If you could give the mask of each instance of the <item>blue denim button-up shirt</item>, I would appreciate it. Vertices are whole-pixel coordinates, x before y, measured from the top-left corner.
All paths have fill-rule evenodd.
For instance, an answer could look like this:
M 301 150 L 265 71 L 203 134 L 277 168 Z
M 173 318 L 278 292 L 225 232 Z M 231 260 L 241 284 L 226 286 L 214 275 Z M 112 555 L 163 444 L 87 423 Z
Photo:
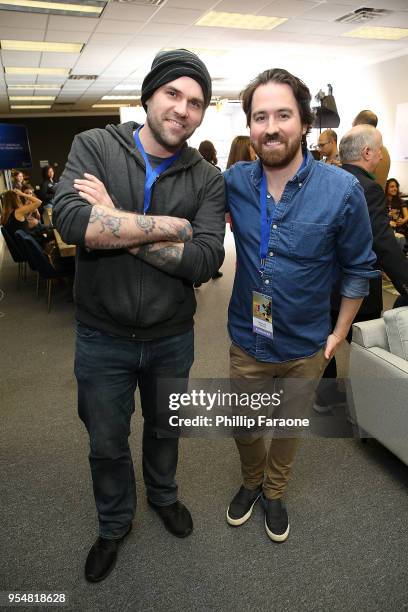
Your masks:
M 224 173 L 228 200 L 228 209 L 231 215 L 237 254 L 237 267 L 229 311 L 228 327 L 232 341 L 258 360 L 275 363 L 311 356 L 324 346 L 330 331 L 330 294 L 339 270 L 343 271 L 342 295 L 349 297 L 363 297 L 368 294 L 368 279 L 379 275 L 373 267 L 377 258 L 372 250 L 372 235 L 367 206 L 362 188 L 354 176 L 334 166 L 315 161 L 307 152 L 304 162 L 294 177 L 288 182 L 278 204 L 269 196 L 268 201 L 273 216 L 266 265 L 262 278 L 260 272 L 260 202 L 259 197 L 262 169 L 260 161 L 237 163 Z M 252 332 L 252 292 L 255 290 L 272 297 L 273 339 Z

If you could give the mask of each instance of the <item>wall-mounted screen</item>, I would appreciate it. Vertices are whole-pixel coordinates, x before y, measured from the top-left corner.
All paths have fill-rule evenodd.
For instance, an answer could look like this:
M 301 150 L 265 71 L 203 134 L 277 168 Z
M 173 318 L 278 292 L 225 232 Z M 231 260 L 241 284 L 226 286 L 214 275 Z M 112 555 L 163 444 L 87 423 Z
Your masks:
M 28 136 L 26 127 L 21 125 L 8 124 L 0 123 L 0 169 L 3 170 L 15 168 L 27 168 L 32 167 L 32 163 Z

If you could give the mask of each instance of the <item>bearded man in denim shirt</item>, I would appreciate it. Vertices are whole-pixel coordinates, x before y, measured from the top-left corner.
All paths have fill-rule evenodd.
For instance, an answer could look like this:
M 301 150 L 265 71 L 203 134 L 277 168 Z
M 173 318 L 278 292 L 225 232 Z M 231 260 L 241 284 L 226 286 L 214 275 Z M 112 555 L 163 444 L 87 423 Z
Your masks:
M 372 236 L 367 208 L 362 189 L 355 177 L 334 166 L 315 161 L 306 148 L 305 138 L 313 122 L 310 91 L 301 80 L 283 69 L 271 69 L 262 73 L 249 84 L 242 94 L 243 109 L 246 115 L 253 147 L 259 157 L 258 161 L 237 163 L 224 173 L 237 253 L 237 268 L 229 310 L 229 332 L 232 340 L 230 370 L 231 379 L 258 380 L 260 385 L 274 378 L 308 380 L 308 393 L 294 393 L 290 407 L 305 415 L 312 402 L 313 392 L 328 362 L 346 337 L 352 322 L 368 289 L 369 280 L 379 273 L 373 269 L 376 259 L 372 249 Z M 272 541 L 283 542 L 289 535 L 289 519 L 282 500 L 299 441 L 294 437 L 274 437 L 266 450 L 263 437 L 255 433 L 248 436 L 235 435 L 241 461 L 243 484 L 228 507 L 227 522 L 237 527 L 249 519 L 256 501 L 261 497 L 265 511 L 265 530 Z M 330 294 L 338 268 L 343 272 L 342 300 L 338 319 L 332 334 L 330 324 Z M 260 314 L 271 311 L 272 317 Z M 295 386 L 291 380 L 289 390 Z

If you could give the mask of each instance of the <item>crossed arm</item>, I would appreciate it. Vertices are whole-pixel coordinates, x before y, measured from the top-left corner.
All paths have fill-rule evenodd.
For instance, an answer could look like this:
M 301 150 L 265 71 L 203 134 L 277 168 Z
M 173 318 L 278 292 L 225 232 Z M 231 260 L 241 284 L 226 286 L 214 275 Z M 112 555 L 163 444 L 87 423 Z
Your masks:
M 158 268 L 171 274 L 175 271 L 183 255 L 184 243 L 192 239 L 192 229 L 190 224 L 186 219 L 164 216 L 153 216 L 143 215 L 122 211 L 115 207 L 103 183 L 93 175 L 85 173 L 83 179 L 75 179 L 74 186 L 81 196 L 92 205 L 92 210 L 85 236 L 85 245 L 91 249 L 108 249 L 125 248 L 133 255 Z

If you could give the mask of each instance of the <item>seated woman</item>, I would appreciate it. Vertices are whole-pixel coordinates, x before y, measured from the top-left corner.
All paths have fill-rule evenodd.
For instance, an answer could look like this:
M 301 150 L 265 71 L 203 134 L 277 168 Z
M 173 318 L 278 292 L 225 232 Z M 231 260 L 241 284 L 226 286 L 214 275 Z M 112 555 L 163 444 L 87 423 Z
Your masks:
M 405 202 L 401 199 L 400 186 L 397 180 L 393 178 L 387 179 L 385 190 L 388 212 L 390 219 L 390 224 L 394 229 L 395 232 L 405 236 L 405 244 L 404 251 L 407 252 L 408 228 L 408 208 Z
M 9 233 L 14 237 L 15 232 L 20 229 L 29 233 L 42 245 L 47 243 L 54 238 L 51 228 L 42 224 L 36 213 L 41 203 L 39 199 L 32 194 L 25 193 L 17 189 L 13 191 L 7 191 L 2 195 L 3 203 L 1 222 Z

